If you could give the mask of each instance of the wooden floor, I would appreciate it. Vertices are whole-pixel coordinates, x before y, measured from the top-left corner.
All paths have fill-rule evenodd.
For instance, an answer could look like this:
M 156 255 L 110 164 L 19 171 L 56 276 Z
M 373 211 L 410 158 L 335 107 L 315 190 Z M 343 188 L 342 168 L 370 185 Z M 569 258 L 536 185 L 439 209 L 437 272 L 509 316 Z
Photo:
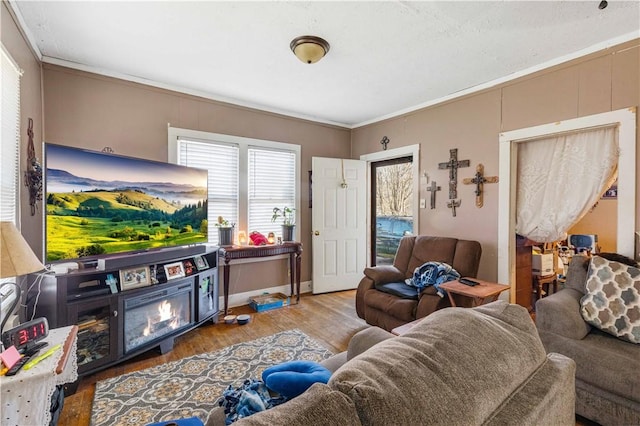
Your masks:
M 345 350 L 352 335 L 368 325 L 355 314 L 355 291 L 347 291 L 320 295 L 303 294 L 300 304 L 259 313 L 246 306 L 234 308 L 233 314 L 247 313 L 253 316 L 249 324 L 241 326 L 236 324 L 228 325 L 221 322 L 217 324 L 208 323 L 177 338 L 173 350 L 163 355 L 153 350 L 113 367 L 81 379 L 76 393 L 65 398 L 63 411 L 58 423 L 59 426 L 89 426 L 91 410 L 96 382 L 197 354 L 214 351 L 238 343 L 252 340 L 286 330 L 297 328 L 323 344 L 335 354 Z
M 208 323 L 176 339 L 174 349 L 164 356 L 153 350 L 118 365 L 82 379 L 75 394 L 65 398 L 64 406 L 58 426 L 89 426 L 91 410 L 96 382 L 197 354 L 214 351 L 238 343 L 254 339 L 290 329 L 297 328 L 313 338 L 324 344 L 326 348 L 336 353 L 346 350 L 350 338 L 357 332 L 367 327 L 366 323 L 357 317 L 354 304 L 355 290 L 319 295 L 304 294 L 300 304 L 260 313 L 256 313 L 247 306 L 235 308 L 233 314 L 247 313 L 252 315 L 252 321 L 245 326 Z M 581 418 L 576 418 L 576 426 L 592 426 L 597 424 Z

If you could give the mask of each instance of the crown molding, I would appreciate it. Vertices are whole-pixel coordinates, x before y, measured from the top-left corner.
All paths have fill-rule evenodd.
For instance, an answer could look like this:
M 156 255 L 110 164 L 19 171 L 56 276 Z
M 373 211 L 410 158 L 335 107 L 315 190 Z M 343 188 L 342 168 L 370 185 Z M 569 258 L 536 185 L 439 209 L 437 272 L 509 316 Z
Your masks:
M 36 43 L 35 38 L 27 26 L 21 13 L 19 8 L 16 4 L 15 0 L 4 0 L 8 5 L 11 13 L 16 21 L 19 30 L 23 35 L 32 51 L 39 61 L 43 61 L 43 55 Z
M 449 95 L 432 100 L 385 115 L 358 123 L 351 126 L 352 129 L 369 125 L 410 113 L 432 106 L 500 85 L 537 72 L 549 68 L 571 61 L 590 54 L 609 49 L 614 46 L 640 38 L 640 32 L 631 32 L 615 38 L 604 41 L 577 51 L 542 63 L 494 80 L 467 88 Z

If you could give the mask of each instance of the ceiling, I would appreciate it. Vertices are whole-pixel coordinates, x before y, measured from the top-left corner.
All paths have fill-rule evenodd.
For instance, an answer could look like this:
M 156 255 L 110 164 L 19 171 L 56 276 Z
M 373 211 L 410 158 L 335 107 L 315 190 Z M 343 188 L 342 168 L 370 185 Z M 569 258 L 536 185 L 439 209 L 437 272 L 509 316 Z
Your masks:
M 167 88 L 245 106 L 352 128 L 410 111 L 505 81 L 625 41 L 640 37 L 640 2 L 610 0 L 607 8 L 598 10 L 599 1 L 496 1 L 450 2 L 440 1 L 314 2 L 122 1 L 9 1 L 43 61 Z M 309 65 L 301 62 L 290 52 L 289 43 L 294 37 L 307 34 L 323 37 L 332 45 L 329 54 L 318 63 Z

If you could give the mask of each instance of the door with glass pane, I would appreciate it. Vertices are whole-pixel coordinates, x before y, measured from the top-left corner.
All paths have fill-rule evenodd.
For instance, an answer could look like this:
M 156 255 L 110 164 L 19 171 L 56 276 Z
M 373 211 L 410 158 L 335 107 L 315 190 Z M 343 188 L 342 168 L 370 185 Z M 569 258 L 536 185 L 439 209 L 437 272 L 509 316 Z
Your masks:
M 380 161 L 371 163 L 371 228 L 372 254 L 371 265 L 392 264 L 401 238 L 406 235 L 413 235 L 413 172 L 412 157 L 403 157 L 395 159 Z

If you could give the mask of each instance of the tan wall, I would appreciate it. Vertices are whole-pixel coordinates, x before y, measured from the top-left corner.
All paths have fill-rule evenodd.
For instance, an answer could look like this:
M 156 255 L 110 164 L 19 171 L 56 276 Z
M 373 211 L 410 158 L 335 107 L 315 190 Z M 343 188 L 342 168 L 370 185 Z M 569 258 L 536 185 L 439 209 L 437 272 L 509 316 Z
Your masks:
M 484 208 L 475 208 L 473 186 L 461 184 L 463 178 L 472 176 L 478 163 L 484 164 L 486 176 L 498 176 L 498 136 L 501 132 L 640 105 L 640 40 L 624 44 L 478 93 L 381 122 L 352 130 L 352 158 L 382 150 L 379 142 L 385 135 L 391 139 L 390 148 L 420 143 L 420 172 L 424 171 L 443 188 L 437 194 L 436 210 L 421 209 L 419 233 L 428 235 L 447 236 L 478 240 L 484 247 L 478 277 L 490 280 L 497 280 L 498 184 L 484 184 Z M 450 148 L 458 148 L 458 158 L 471 160 L 471 167 L 458 170 L 458 198 L 463 201 L 454 218 L 446 205 L 448 198 L 448 171 L 438 169 L 438 163 L 448 161 Z M 640 173 L 636 174 L 636 199 L 640 201 Z M 420 189 L 420 197 L 428 200 L 430 194 L 423 183 Z M 640 203 L 636 202 L 636 229 L 640 228 Z M 636 163 L 640 168 L 640 153 L 637 149 Z
M 31 217 L 31 208 L 29 204 L 29 194 L 27 189 L 22 183 L 22 178 L 26 165 L 28 141 L 27 133 L 28 119 L 33 118 L 34 144 L 37 158 L 42 162 L 43 117 L 42 112 L 41 77 L 41 68 L 39 62 L 22 35 L 15 22 L 11 12 L 3 1 L 0 7 L 1 23 L 1 42 L 23 71 L 21 79 L 21 146 L 20 151 L 21 159 L 20 164 L 21 170 L 19 175 L 20 181 L 20 197 L 22 201 L 21 212 L 21 232 L 39 258 L 42 253 L 41 246 L 42 224 L 42 205 L 40 202 L 37 214 Z
M 348 158 L 350 154 L 350 130 L 216 102 L 192 96 L 43 63 L 43 83 L 45 96 L 46 142 L 100 151 L 108 145 L 118 154 L 167 162 L 167 125 L 196 130 L 297 144 L 301 145 L 300 217 L 299 223 L 304 249 L 302 264 L 302 281 L 311 280 L 310 225 L 311 211 L 308 207 L 308 177 L 307 170 L 311 170 L 311 156 Z M 231 294 L 286 284 L 288 279 L 285 259 L 273 261 L 234 266 L 230 272 Z
M 586 215 L 567 232 L 569 234 L 596 234 L 598 237 L 598 244 L 601 252 L 616 252 L 617 221 L 610 219 L 616 217 L 618 204 L 616 199 L 601 199 Z

